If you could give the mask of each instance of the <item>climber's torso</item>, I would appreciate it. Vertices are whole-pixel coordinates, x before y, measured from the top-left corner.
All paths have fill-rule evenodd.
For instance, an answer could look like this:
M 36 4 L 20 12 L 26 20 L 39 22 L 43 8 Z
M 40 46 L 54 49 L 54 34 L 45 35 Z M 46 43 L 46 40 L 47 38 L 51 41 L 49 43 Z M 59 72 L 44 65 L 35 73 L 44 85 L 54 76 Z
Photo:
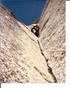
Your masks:
M 33 26 L 33 28 L 31 30 L 32 34 L 33 33 L 38 37 L 39 37 L 39 33 L 40 27 L 37 25 Z

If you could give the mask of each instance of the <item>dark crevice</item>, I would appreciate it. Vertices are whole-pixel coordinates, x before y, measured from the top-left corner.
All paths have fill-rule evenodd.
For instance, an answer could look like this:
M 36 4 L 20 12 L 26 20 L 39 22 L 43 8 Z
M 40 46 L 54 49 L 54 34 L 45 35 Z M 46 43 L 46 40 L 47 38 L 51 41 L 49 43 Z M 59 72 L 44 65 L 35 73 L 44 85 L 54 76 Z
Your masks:
M 45 81 L 48 81 L 48 83 L 53 83 L 51 81 L 46 78 L 48 77 L 35 66 L 34 67 L 34 68 L 42 77 Z
M 57 79 L 54 74 L 51 67 L 49 66 L 47 57 L 45 55 L 43 52 L 43 48 L 42 50 L 39 40 L 38 39 L 38 43 L 41 53 L 45 59 L 46 63 L 48 67 L 48 71 L 51 75 L 55 83 L 57 83 Z

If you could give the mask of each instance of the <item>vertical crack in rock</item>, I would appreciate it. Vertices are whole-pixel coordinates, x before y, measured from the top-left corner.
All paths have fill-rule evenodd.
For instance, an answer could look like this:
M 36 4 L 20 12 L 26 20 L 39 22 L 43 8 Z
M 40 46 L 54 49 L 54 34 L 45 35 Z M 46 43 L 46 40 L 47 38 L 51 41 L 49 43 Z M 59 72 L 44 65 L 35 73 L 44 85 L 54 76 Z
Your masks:
M 65 32 L 65 0 L 48 0 L 49 2 L 48 4 L 48 1 L 46 5 L 45 3 L 45 7 L 47 7 L 43 9 L 45 10 L 43 11 L 41 16 L 39 22 L 38 22 L 40 26 L 40 37 L 39 39 L 43 47 L 43 54 L 45 51 L 45 55 L 48 59 L 49 66 L 52 67 L 53 72 L 57 79 L 58 83 L 62 83 L 65 82 L 65 53 L 63 52 L 66 52 L 65 36 L 66 35 Z
M 34 69 L 41 75 L 44 80 L 48 81 L 48 83 L 53 83 L 49 80 L 48 80 L 46 75 L 42 72 L 35 66 L 34 65 Z
M 19 22 L 9 14 L 11 12 L 8 12 L 0 7 L 0 82 L 3 83 L 20 82 L 18 83 L 22 82 L 20 83 L 28 82 L 37 83 L 35 82 L 40 83 L 49 83 L 47 82 L 51 83 L 51 80 L 53 83 L 53 80 L 51 76 L 48 71 L 44 58 L 41 53 L 39 48 L 38 41 L 37 43 L 38 38 L 32 33 L 31 32 L 26 26 Z M 35 65 L 35 69 L 34 67 Z
M 50 83 L 55 82 L 55 83 L 60 82 L 64 82 L 65 78 L 64 65 L 65 67 L 65 58 L 64 60 L 65 54 L 65 38 L 64 21 L 64 0 L 48 0 L 48 1 L 45 5 L 45 7 L 39 21 L 38 22 L 40 29 L 40 36 L 38 39 L 32 32 L 31 34 L 31 29 L 29 26 L 25 26 L 27 25 L 21 23 L 16 19 L 12 16 L 13 14 L 5 8 L 0 7 L 0 82 L 36 82 L 46 82 Z M 32 23 L 31 27 L 33 25 Z
M 41 53 L 45 59 L 46 63 L 48 67 L 48 71 L 51 75 L 52 76 L 55 83 L 57 83 L 57 80 L 53 72 L 51 67 L 49 66 L 47 57 L 45 55 L 43 51 L 42 46 L 39 40 L 38 39 L 38 43 Z M 42 75 L 42 74 L 36 67 L 35 69 Z M 49 80 L 49 82 L 50 82 L 50 81 Z

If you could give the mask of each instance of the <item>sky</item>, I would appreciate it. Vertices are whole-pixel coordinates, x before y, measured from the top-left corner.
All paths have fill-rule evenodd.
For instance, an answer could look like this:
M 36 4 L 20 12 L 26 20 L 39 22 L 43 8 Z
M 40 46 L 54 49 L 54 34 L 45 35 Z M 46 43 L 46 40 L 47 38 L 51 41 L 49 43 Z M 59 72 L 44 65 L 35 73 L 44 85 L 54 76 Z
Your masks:
M 45 3 L 46 0 L 1 0 L 1 3 L 8 7 L 10 10 L 11 8 L 11 10 L 14 14 L 14 16 L 15 14 L 18 19 L 19 20 L 24 23 L 27 24 L 32 24 L 32 22 L 33 22 L 40 17 L 41 14 L 44 7 Z

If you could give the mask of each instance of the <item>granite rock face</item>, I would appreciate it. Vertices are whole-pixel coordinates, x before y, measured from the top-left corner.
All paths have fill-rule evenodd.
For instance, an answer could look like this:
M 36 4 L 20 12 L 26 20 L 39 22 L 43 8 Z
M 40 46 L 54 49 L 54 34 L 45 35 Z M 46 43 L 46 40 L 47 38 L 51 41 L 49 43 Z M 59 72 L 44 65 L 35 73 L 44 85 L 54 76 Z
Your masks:
M 45 60 L 43 55 L 41 53 L 38 43 L 38 38 L 32 33 L 31 32 L 26 25 L 22 24 L 14 18 L 8 10 L 2 7 L 0 7 L 0 83 L 5 82 L 11 83 L 12 82 L 17 82 L 21 83 L 28 82 L 45 82 L 43 83 L 48 82 L 54 82 L 53 78 L 49 72 L 48 71 L 48 67 Z
M 40 27 L 40 37 L 38 38 L 32 33 L 31 32 L 31 27 L 35 24 L 29 25 L 31 26 L 26 26 L 26 25 L 21 23 L 17 20 L 15 16 L 12 15 L 10 11 L 2 6 L 0 6 L 0 83 L 8 83 L 15 82 L 24 83 L 28 82 L 35 83 L 52 83 L 57 82 L 61 83 L 64 82 L 65 78 L 65 70 L 64 72 L 65 66 L 65 38 L 64 21 L 64 0 L 48 0 L 48 2 L 46 2 L 45 7 L 38 23 Z
M 51 66 L 54 73 L 59 83 L 64 82 L 65 80 L 65 1 L 63 0 L 48 0 L 47 4 L 46 4 L 42 14 L 40 18 L 39 24 L 41 29 L 40 36 L 40 40 L 43 46 L 43 51 L 44 51 L 46 56 L 49 61 L 50 62 L 48 62 L 50 66 Z M 46 8 L 47 6 L 47 10 Z

